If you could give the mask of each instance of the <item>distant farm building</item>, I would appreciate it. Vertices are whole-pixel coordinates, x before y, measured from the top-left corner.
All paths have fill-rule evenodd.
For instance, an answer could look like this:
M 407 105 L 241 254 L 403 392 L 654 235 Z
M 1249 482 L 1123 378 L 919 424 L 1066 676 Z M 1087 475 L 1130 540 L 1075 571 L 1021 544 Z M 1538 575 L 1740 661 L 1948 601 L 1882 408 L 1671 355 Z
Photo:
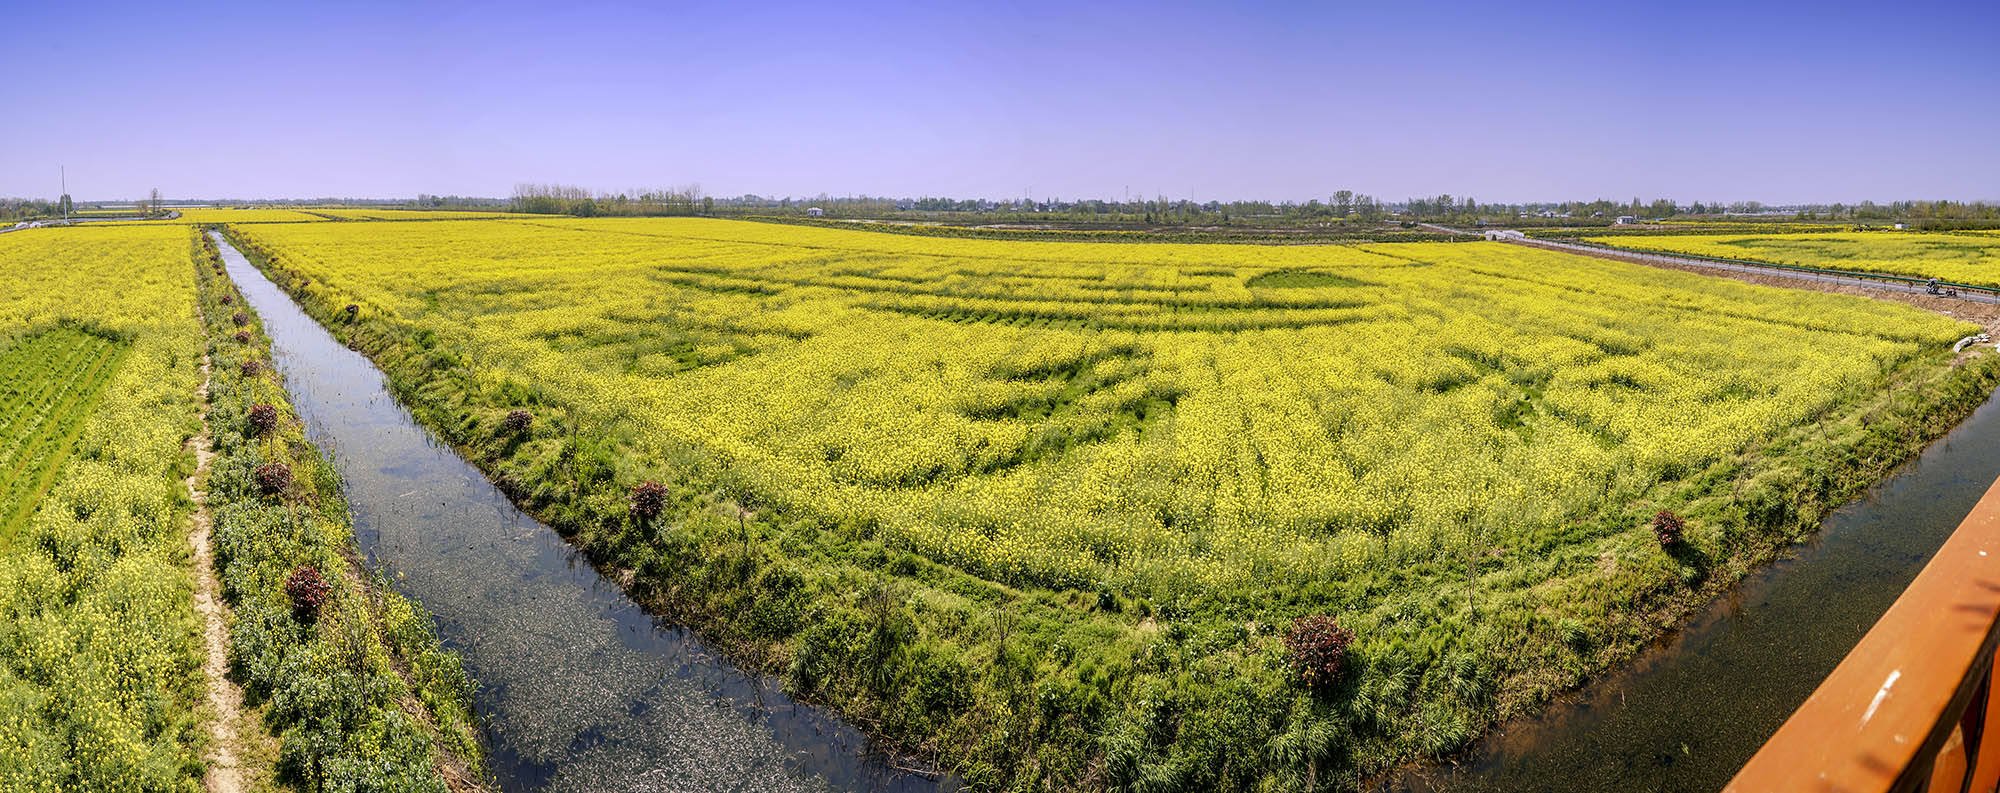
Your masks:
M 824 213 L 822 209 L 818 207 L 811 207 L 806 210 L 806 214 L 810 217 L 822 217 Z
M 1892 227 L 1896 230 L 1907 230 L 1908 226 L 1906 223 L 1895 223 Z
M 1634 216 L 1624 215 L 1626 216 L 1619 216 L 1615 219 L 1617 224 L 1635 224 L 1639 220 Z
M 1526 239 L 1525 233 L 1515 230 L 1488 230 L 1483 232 L 1484 239 L 1491 241 L 1500 241 L 1509 240 Z

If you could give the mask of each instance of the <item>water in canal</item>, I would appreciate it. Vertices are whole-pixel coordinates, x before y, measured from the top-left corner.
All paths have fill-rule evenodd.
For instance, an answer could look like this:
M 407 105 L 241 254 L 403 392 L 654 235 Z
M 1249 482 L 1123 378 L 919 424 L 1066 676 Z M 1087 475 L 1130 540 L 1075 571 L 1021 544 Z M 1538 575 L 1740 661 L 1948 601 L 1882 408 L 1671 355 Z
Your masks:
M 480 688 L 475 701 L 490 749 L 490 765 L 503 791 L 933 791 L 955 789 L 957 784 L 903 771 L 856 730 L 818 709 L 790 700 L 771 679 L 741 672 L 683 629 L 657 622 L 637 607 L 552 531 L 518 510 L 477 470 L 415 423 L 388 391 L 383 375 L 363 355 L 346 349 L 216 234 L 229 275 L 259 314 L 273 342 L 273 356 L 314 443 L 329 451 L 346 484 L 360 546 L 371 563 L 389 570 L 398 588 L 437 615 L 442 640 L 463 657 Z
M 1458 764 L 1397 775 L 1377 788 L 1383 791 L 1718 791 L 1805 699 L 1887 609 L 2000 474 L 2000 397 L 1994 397 L 1917 459 L 1828 517 L 1816 536 L 1793 556 L 1752 574 L 1706 610 L 1632 662 L 1557 703 L 1535 718 L 1501 726 Z

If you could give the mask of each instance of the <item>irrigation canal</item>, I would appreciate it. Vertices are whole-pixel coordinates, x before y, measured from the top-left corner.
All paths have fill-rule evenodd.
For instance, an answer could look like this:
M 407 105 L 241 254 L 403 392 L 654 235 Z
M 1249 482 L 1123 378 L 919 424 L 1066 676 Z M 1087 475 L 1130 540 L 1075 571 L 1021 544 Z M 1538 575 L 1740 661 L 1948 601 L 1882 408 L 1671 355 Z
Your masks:
M 1827 518 L 1814 538 L 1794 555 L 1750 575 L 1707 609 L 1635 659 L 1529 719 L 1503 725 L 1454 765 L 1414 769 L 1377 786 L 1378 791 L 1682 791 L 1712 793 L 1721 788 L 1811 693 L 1903 591 L 2000 474 L 2000 396 L 1995 396 L 1914 460 Z
M 504 791 L 934 791 L 958 789 L 956 781 L 907 772 L 858 731 L 822 710 L 790 699 L 773 679 L 740 671 L 688 631 L 651 618 L 552 531 L 518 510 L 481 473 L 415 423 L 388 391 L 383 374 L 363 356 L 341 345 L 219 235 L 214 235 L 231 278 L 259 314 L 273 342 L 273 356 L 314 443 L 329 452 L 345 481 L 360 545 L 370 562 L 387 570 L 399 589 L 436 614 L 442 640 L 462 656 L 480 686 L 476 701 L 497 782 Z

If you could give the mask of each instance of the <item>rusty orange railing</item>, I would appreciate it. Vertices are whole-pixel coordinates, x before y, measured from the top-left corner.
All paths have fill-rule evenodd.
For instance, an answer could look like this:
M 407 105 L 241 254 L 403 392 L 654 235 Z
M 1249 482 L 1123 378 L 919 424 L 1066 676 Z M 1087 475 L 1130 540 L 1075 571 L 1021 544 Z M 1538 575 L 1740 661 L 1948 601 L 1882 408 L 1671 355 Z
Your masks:
M 1827 678 L 1736 775 L 1724 793 L 1765 793 L 1771 791 L 1842 791 L 1848 793 L 1900 791 L 1994 792 L 2000 780 L 2000 704 L 1994 657 L 2000 638 L 2000 503 L 2000 482 L 1994 484 L 1899 598 Z

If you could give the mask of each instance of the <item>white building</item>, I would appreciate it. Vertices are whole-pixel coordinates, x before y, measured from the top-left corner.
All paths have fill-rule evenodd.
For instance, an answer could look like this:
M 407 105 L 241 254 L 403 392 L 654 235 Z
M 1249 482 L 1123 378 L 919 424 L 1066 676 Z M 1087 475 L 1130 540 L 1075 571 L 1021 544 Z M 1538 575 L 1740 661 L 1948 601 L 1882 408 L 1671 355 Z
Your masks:
M 807 216 L 812 217 L 823 217 L 823 210 L 818 207 L 809 207 L 806 211 Z
M 1635 224 L 1639 220 L 1634 216 L 1625 215 L 1627 216 L 1618 216 L 1616 219 L 1616 224 L 1624 225 L 1627 224 Z
M 1526 239 L 1525 234 L 1517 230 L 1488 230 L 1483 232 L 1484 239 L 1491 241 L 1497 241 Z

